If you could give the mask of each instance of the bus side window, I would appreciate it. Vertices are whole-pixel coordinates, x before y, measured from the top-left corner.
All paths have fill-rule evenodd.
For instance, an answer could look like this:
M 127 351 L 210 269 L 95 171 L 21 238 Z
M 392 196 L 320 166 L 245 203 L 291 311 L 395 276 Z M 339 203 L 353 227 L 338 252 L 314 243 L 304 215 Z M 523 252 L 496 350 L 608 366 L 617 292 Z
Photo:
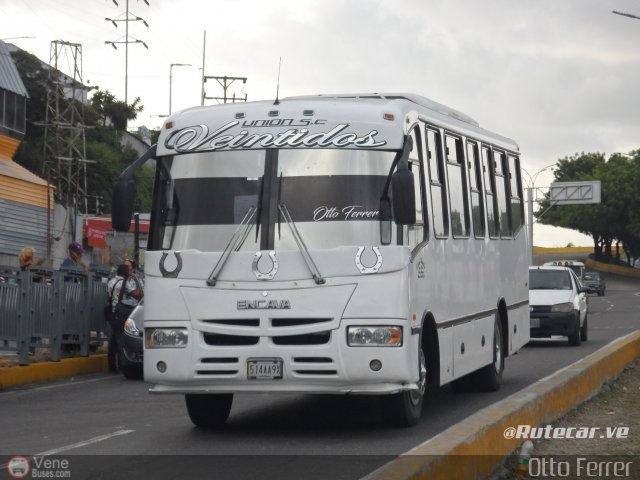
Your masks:
M 482 184 L 482 177 L 478 147 L 476 142 L 467 141 L 467 157 L 469 172 L 469 180 L 471 195 L 471 201 L 473 229 L 475 238 L 484 238 L 486 233 L 483 191 Z
M 447 174 L 449 185 L 449 197 L 451 220 L 451 230 L 453 237 L 469 237 L 469 231 L 468 198 L 466 182 L 466 170 L 464 167 L 464 152 L 461 138 L 446 133 L 445 138 L 447 169 Z
M 488 227 L 489 235 L 492 238 L 499 238 L 499 218 L 497 202 L 495 198 L 495 174 L 493 164 L 493 159 L 490 147 L 482 145 L 482 161 L 484 173 L 486 198 L 487 223 Z
M 507 194 L 509 183 L 505 152 L 495 149 L 494 148 L 493 153 L 495 169 L 495 180 L 496 194 L 499 211 L 499 216 L 500 236 L 504 238 L 508 238 L 512 236 L 511 220 L 509 212 L 510 206 L 508 201 Z
M 424 155 L 424 146 L 422 140 L 422 136 L 419 127 L 415 127 L 409 133 L 413 140 L 413 147 L 409 155 L 409 166 L 414 176 L 414 190 L 416 210 L 416 224 L 408 227 L 408 237 L 409 245 L 413 247 L 421 243 L 426 239 L 425 218 L 424 210 L 425 200 L 425 178 L 423 157 Z
M 435 237 L 444 238 L 448 237 L 448 225 L 446 185 L 444 174 L 441 139 L 439 131 L 427 127 L 426 131 L 427 151 L 430 179 L 430 186 L 432 205 L 433 225 Z
M 524 223 L 524 206 L 522 198 L 522 189 L 520 163 L 519 158 L 514 155 L 508 155 L 510 183 L 511 216 L 513 232 L 517 232 L 522 226 Z

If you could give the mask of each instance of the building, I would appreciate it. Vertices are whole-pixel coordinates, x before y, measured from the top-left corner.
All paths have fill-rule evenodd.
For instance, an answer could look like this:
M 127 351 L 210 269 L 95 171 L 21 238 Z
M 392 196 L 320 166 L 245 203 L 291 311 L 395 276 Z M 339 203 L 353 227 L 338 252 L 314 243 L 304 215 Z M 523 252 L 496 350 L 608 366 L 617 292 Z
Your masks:
M 52 187 L 43 179 L 13 161 L 14 156 L 26 132 L 26 106 L 28 94 L 5 42 L 0 41 L 0 265 L 8 265 L 17 266 L 17 255 L 24 246 L 33 246 L 38 257 L 46 257 L 50 249 L 49 234 L 54 204 Z

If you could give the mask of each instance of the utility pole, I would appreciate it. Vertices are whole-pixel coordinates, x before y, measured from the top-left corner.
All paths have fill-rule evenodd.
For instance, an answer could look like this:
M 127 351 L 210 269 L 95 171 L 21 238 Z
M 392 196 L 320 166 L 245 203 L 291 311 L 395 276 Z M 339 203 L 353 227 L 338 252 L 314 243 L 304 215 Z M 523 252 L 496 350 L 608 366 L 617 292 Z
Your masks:
M 202 59 L 201 78 L 201 106 L 204 106 L 205 92 L 204 87 L 205 89 L 205 62 L 206 40 L 206 31 L 205 29 L 203 36 L 203 55 Z
M 118 22 L 125 22 L 125 36 L 113 41 L 105 41 L 105 44 L 110 44 L 117 51 L 117 44 L 125 44 L 125 104 L 128 105 L 128 46 L 131 42 L 132 44 L 141 43 L 148 50 L 148 45 L 143 41 L 130 36 L 129 35 L 129 23 L 131 22 L 142 21 L 147 28 L 149 27 L 148 23 L 141 17 L 132 14 L 129 9 L 129 0 L 126 0 L 125 12 L 113 19 L 111 18 L 105 17 L 105 21 L 110 21 L 118 29 Z M 120 6 L 116 0 L 112 0 L 115 5 Z M 146 5 L 149 6 L 149 2 L 147 0 L 143 0 Z
M 203 76 L 205 82 L 210 79 L 217 80 L 223 89 L 223 97 L 208 97 L 203 91 L 203 100 L 210 99 L 225 103 L 230 99 L 233 104 L 237 101 L 247 101 L 247 93 L 244 94 L 244 98 L 240 97 L 237 100 L 236 98 L 235 92 L 231 98 L 227 96 L 228 89 L 234 81 L 242 81 L 243 85 L 246 84 L 247 78 L 245 77 L 212 76 Z

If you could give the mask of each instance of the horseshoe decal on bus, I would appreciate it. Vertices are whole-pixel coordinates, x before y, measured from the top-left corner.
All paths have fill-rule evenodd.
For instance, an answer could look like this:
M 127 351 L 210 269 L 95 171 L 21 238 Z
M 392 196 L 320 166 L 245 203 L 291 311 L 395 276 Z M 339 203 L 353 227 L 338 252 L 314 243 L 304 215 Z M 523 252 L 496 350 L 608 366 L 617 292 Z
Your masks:
M 171 271 L 166 270 L 164 265 L 167 257 L 170 253 L 164 252 L 160 260 L 159 265 L 160 272 L 162 273 L 163 277 L 173 278 L 177 278 L 182 268 L 182 261 L 181 256 L 179 252 L 174 252 L 177 262 L 175 269 Z

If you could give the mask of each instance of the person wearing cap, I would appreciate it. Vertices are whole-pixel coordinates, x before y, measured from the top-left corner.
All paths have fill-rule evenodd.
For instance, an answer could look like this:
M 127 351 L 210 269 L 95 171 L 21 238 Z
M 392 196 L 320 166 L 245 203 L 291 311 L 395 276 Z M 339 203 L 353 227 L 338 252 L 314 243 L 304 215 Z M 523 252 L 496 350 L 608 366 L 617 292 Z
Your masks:
M 84 253 L 84 249 L 80 243 L 74 241 L 69 244 L 68 249 L 68 257 L 62 262 L 61 267 L 82 267 L 82 273 L 84 276 L 88 276 L 88 270 L 87 266 L 82 263 L 82 254 Z M 65 282 L 68 281 L 65 276 Z
M 35 260 L 35 251 L 33 247 L 26 247 L 22 249 L 19 255 L 19 262 L 21 271 L 28 271 L 34 262 Z

